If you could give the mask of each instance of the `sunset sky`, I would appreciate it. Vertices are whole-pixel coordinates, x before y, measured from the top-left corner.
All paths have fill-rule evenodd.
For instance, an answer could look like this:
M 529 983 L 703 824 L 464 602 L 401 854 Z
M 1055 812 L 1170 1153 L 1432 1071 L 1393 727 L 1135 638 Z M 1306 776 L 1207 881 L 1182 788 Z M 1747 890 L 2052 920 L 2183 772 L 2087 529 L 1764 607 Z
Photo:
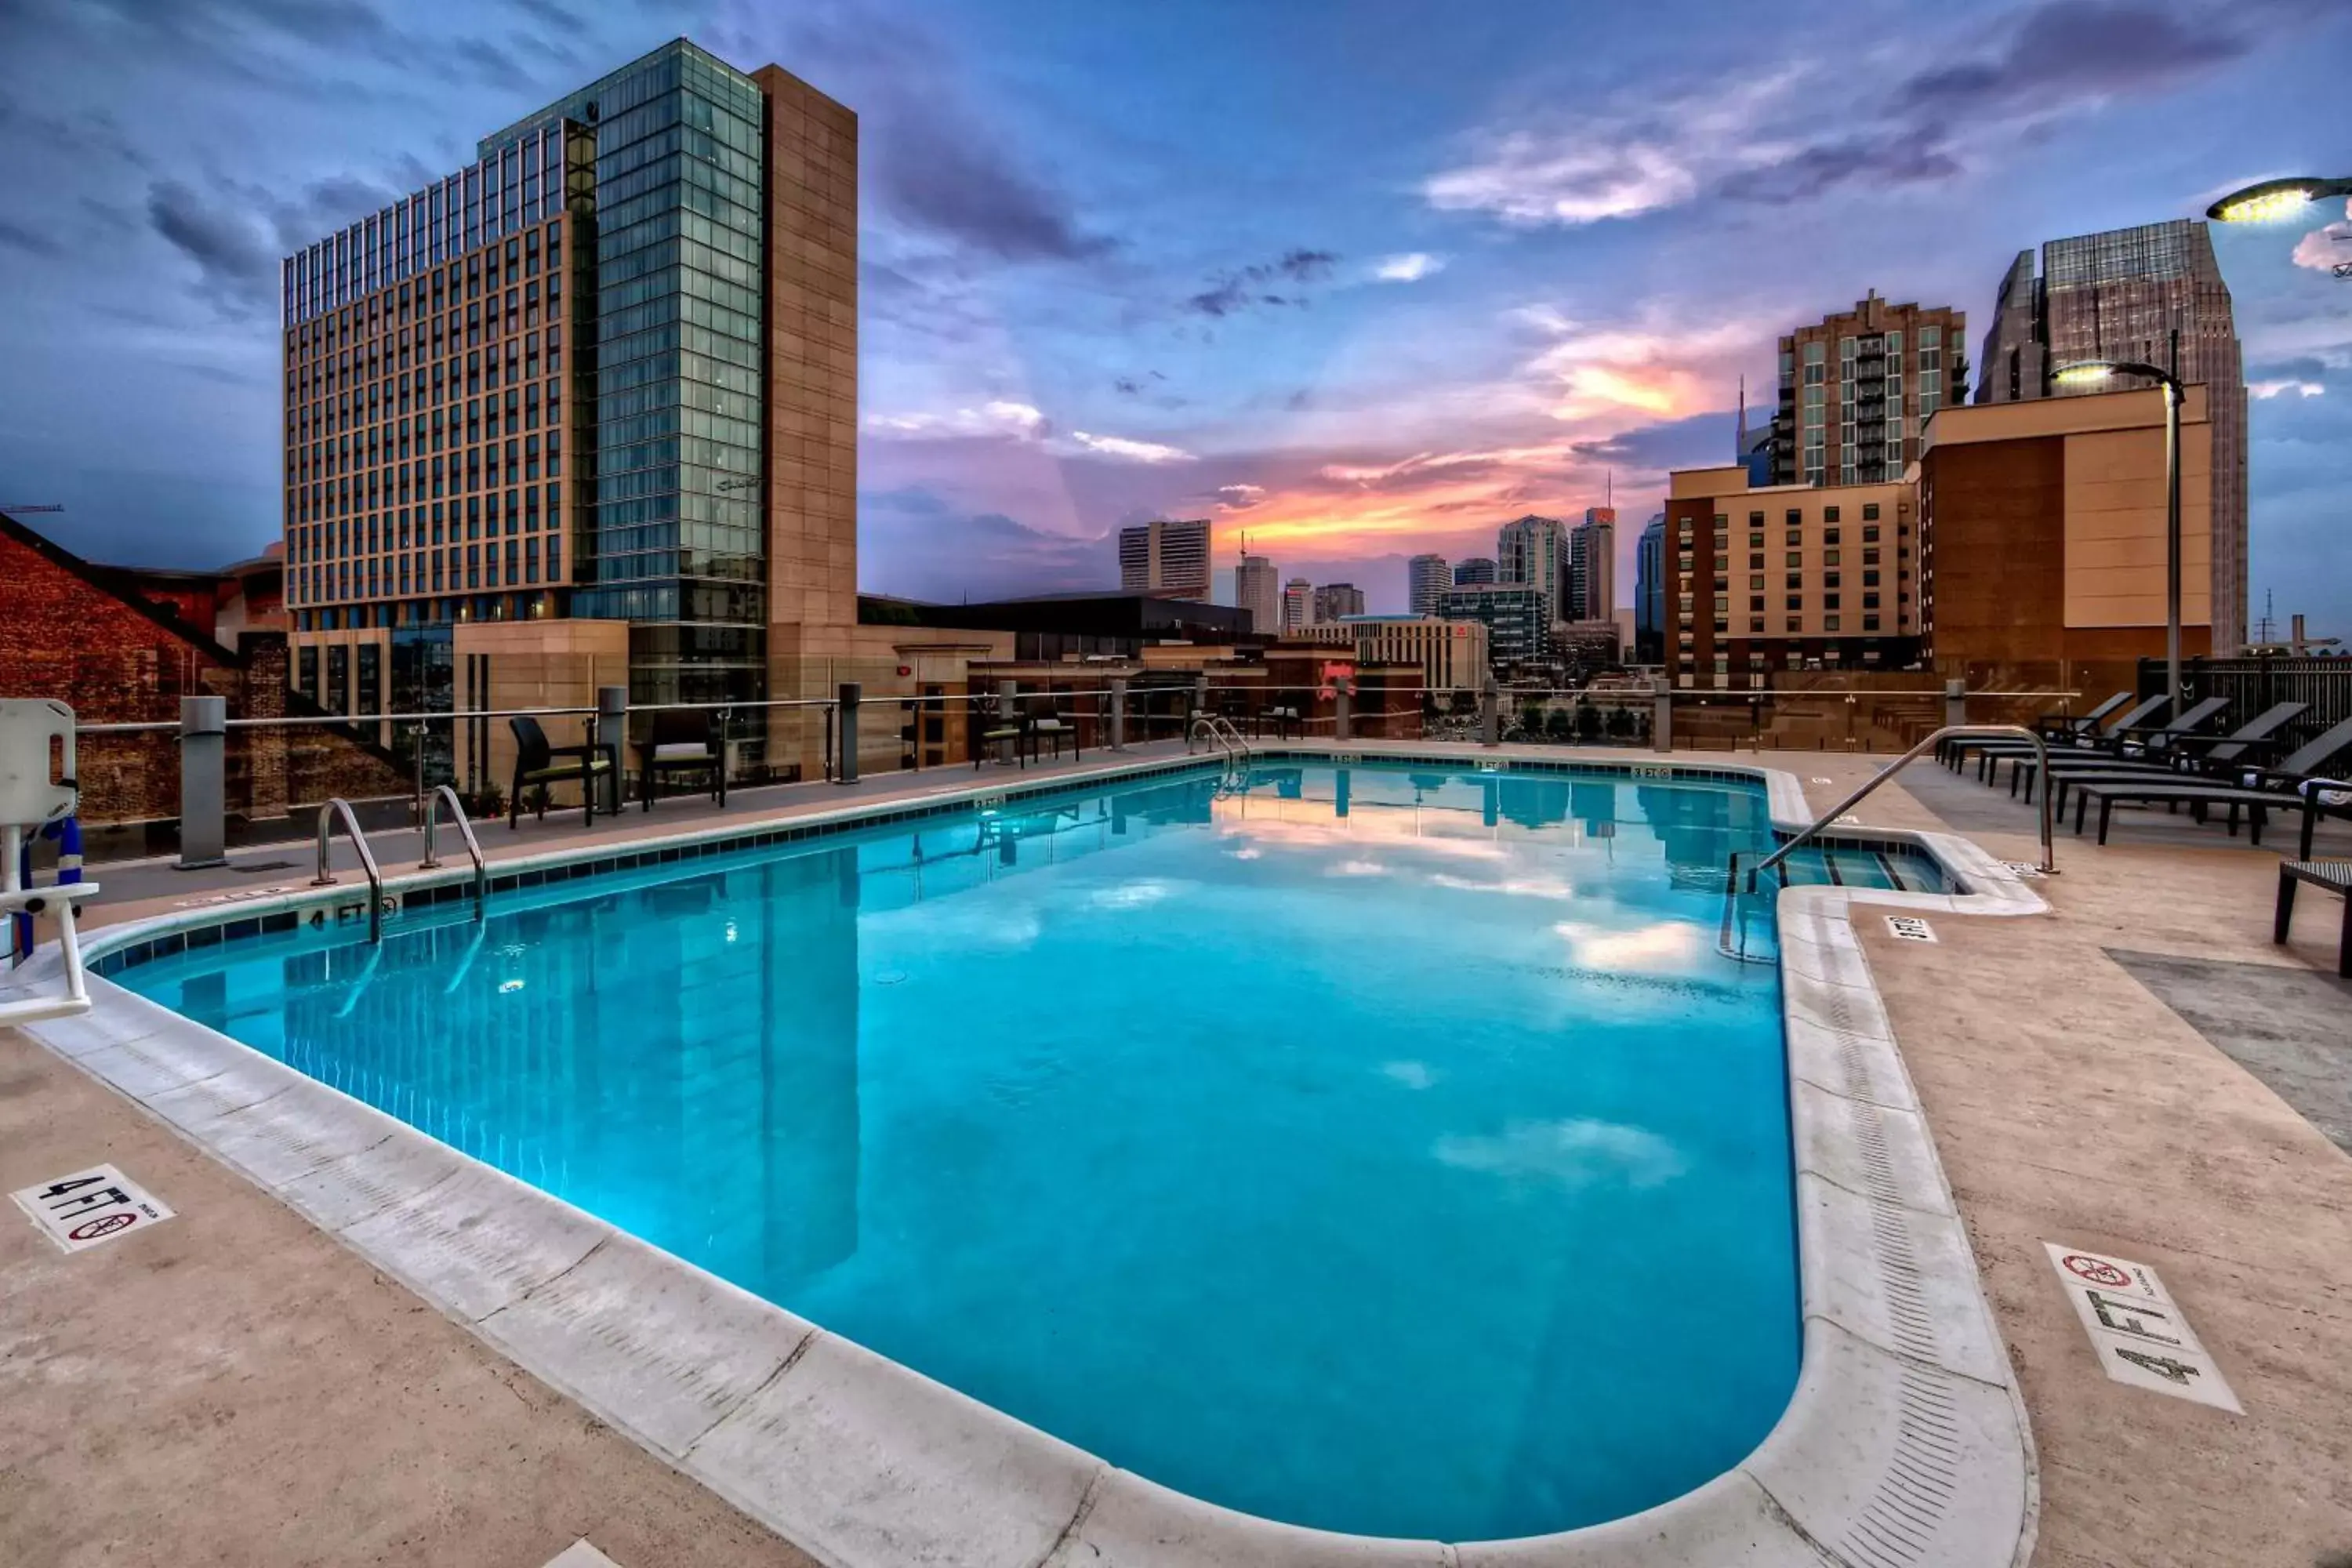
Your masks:
M 1402 607 L 1405 555 L 1490 553 L 1496 525 L 1528 510 L 1578 514 L 1613 476 L 1625 556 L 1671 466 L 1728 459 L 1738 378 L 1769 409 L 1775 335 L 1864 294 L 1965 309 L 1971 360 L 2013 253 L 2048 238 L 2196 213 L 2219 191 L 2275 174 L 2352 174 L 2345 96 L 2352 6 L 2318 0 L 1954 6 L 1869 0 L 1645 5 L 880 0 L 871 5 L 566 0 L 0 0 L 0 503 L 65 502 L 42 526 L 97 559 L 205 565 L 255 552 L 277 532 L 276 264 L 286 251 L 458 165 L 477 137 L 681 32 L 745 68 L 775 59 L 860 112 L 863 162 L 861 576 L 867 590 L 950 599 L 1112 584 L 1116 527 L 1155 515 L 1216 517 L 1221 568 L 1248 537 L 1285 574 L 1360 582 L 1378 609 Z M 2334 207 L 2283 227 L 2218 230 L 2252 384 L 2252 596 L 2352 634 L 2352 289 L 2328 265 L 2352 257 L 2352 222 Z

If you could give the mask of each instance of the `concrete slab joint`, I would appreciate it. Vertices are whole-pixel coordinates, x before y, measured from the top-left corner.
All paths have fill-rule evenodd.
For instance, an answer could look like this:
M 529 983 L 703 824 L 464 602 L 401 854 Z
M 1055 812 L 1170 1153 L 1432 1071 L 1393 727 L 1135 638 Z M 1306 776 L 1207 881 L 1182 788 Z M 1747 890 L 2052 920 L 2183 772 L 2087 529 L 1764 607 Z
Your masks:
M 1348 1537 L 1243 1515 L 1159 1487 L 809 1323 L 251 1049 L 93 975 L 91 1014 L 34 1027 L 33 1036 L 287 1203 L 556 1389 L 802 1548 L 835 1564 L 1442 1564 L 1467 1568 L 1737 1563 L 1861 1568 L 2004 1568 L 2032 1554 L 2038 1481 L 2024 1408 L 1943 1171 L 1849 913 L 1854 905 L 1994 916 L 2041 912 L 2044 903 L 2002 863 L 1964 838 L 1875 828 L 1867 837 L 1913 844 L 1941 863 L 1955 894 L 1803 886 L 1782 890 L 1777 907 L 1797 1199 L 1803 1355 L 1797 1386 L 1782 1419 L 1742 1464 L 1688 1494 L 1629 1518 L 1542 1538 L 1458 1543 Z M 100 931 L 85 942 L 93 959 L 189 930 L 317 905 L 331 889 L 173 914 Z M 498 860 L 499 876 L 774 832 L 773 819 Z M 1353 753 L 1433 763 L 1562 760 L 1562 751 L 1351 741 Z M 1811 817 L 1795 777 L 1758 764 L 1671 763 L 1677 771 L 1759 778 L 1776 829 L 1793 834 Z M 1038 792 L 1199 764 L 1127 761 L 1040 780 Z M 854 823 L 894 810 L 887 804 L 793 815 L 795 831 Z M 1622 752 L 1570 753 L 1570 761 L 1631 773 Z M 424 872 L 391 882 L 409 893 L 454 879 Z M 926 794 L 926 807 L 1004 790 Z M 1330 747 L 1307 741 L 1278 751 L 1311 760 Z

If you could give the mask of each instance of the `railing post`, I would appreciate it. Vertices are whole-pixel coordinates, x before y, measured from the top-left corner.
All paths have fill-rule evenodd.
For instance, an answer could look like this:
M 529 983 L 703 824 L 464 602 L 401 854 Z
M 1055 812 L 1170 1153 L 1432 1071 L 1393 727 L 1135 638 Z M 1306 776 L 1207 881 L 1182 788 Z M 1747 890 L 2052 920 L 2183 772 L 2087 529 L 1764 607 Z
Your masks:
M 1108 751 L 1118 752 L 1124 750 L 1128 687 L 1127 679 L 1120 677 L 1110 679 L 1110 707 Z
M 1017 727 L 1017 682 L 1012 679 L 1000 679 L 997 685 L 997 728 Z M 1016 736 L 1009 740 L 997 742 L 996 761 L 1000 763 L 1016 762 L 1019 742 Z
M 1943 722 L 1945 727 L 1956 727 L 1967 725 L 1966 685 L 1964 679 L 1955 679 L 1945 681 L 1945 715 Z
M 1344 742 L 1352 740 L 1352 678 L 1343 676 L 1334 679 L 1335 710 L 1335 740 Z
M 845 784 L 856 784 L 859 776 L 858 721 L 863 685 L 858 682 L 843 682 L 838 685 L 839 721 L 839 762 L 835 782 Z
M 1667 676 L 1653 676 L 1653 701 L 1652 741 L 1653 750 L 1669 753 L 1673 749 L 1672 686 Z
M 611 749 L 613 763 L 609 773 L 609 812 L 617 816 L 622 805 L 621 759 L 625 756 L 627 741 L 628 690 L 625 686 L 613 685 L 598 687 L 596 725 L 599 743 Z M 583 788 L 593 788 L 593 774 Z
M 1488 747 L 1499 746 L 1501 734 L 1500 699 L 1498 683 L 1490 673 L 1486 679 L 1480 691 L 1480 744 Z
M 176 868 L 188 870 L 225 865 L 226 699 L 218 696 L 182 697 L 180 721 L 180 855 Z

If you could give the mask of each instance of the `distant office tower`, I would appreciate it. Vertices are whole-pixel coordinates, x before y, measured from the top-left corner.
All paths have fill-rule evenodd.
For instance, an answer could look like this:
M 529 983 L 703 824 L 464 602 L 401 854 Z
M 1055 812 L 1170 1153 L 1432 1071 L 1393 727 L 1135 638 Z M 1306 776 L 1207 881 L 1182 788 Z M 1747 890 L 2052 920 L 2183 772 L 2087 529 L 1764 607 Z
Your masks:
M 773 65 L 746 74 L 679 38 L 475 142 L 462 168 L 286 258 L 282 267 L 286 599 L 298 648 L 364 644 L 387 669 L 392 707 L 525 705 L 488 670 L 540 669 L 540 658 L 587 649 L 625 659 L 633 701 L 746 701 L 786 694 L 811 651 L 856 633 L 855 542 L 856 378 L 856 122 L 854 113 Z
M 1306 578 L 1293 578 L 1283 587 L 1281 602 L 1281 630 L 1286 634 L 1297 632 L 1308 624 L 1312 614 L 1312 586 Z
M 1250 616 L 1249 629 L 1260 635 L 1273 636 L 1278 632 L 1281 611 L 1281 594 L 1278 576 L 1273 561 L 1263 556 L 1243 555 L 1236 572 L 1236 604 Z
M 1665 514 L 1661 510 L 1645 524 L 1637 542 L 1634 657 L 1637 663 L 1659 663 L 1663 658 L 1665 619 L 1666 578 L 1664 558 Z
M 1441 615 L 1448 621 L 1475 621 L 1487 628 L 1489 661 L 1496 669 L 1506 670 L 1540 664 L 1550 658 L 1556 605 L 1552 597 L 1533 584 L 1500 584 L 1454 587 L 1441 601 Z
M 1562 620 L 1613 620 L 1615 613 L 1614 563 L 1614 507 L 1588 508 L 1584 521 L 1572 531 L 1569 543 L 1569 567 L 1561 616 Z
M 1563 598 L 1567 531 L 1559 520 L 1530 514 L 1503 526 L 1497 532 L 1496 582 L 1533 586 L 1549 596 L 1557 608 Z
M 1412 556 L 1408 562 L 1408 611 L 1414 616 L 1435 615 L 1438 599 L 1453 583 L 1453 571 L 1445 558 L 1439 554 L 1427 553 Z
M 1349 616 L 1364 615 L 1365 611 L 1365 596 L 1360 589 L 1350 584 L 1342 582 L 1323 585 L 1314 589 L 1311 621 L 1318 624 L 1336 622 Z
M 1492 584 L 1498 580 L 1498 563 L 1492 558 L 1472 557 L 1455 563 L 1453 573 L 1453 583 L 1456 587 Z
M 1775 426 L 1772 481 L 1780 484 L 1867 484 L 1897 482 L 1919 452 L 1920 427 L 1938 407 L 1966 402 L 1965 313 L 1948 308 L 1890 304 L 1872 291 L 1850 311 L 1833 314 L 1780 340 L 1780 412 Z
M 1122 591 L 1132 594 L 1147 594 L 1157 597 L 1206 601 L 1211 595 L 1211 522 L 1204 520 L 1159 521 L 1121 530 L 1119 544 Z
M 2247 500 L 2247 405 L 2232 302 L 2202 221 L 2172 220 L 2154 225 L 2050 241 L 2042 247 L 2042 277 L 2034 278 L 2032 252 L 2021 252 L 2001 284 L 1993 324 L 1984 341 L 1977 395 L 1979 403 L 2021 401 L 2059 394 L 2098 393 L 2148 385 L 2144 378 L 2116 377 L 2079 386 L 2058 387 L 2053 379 L 2061 366 L 2088 361 L 2134 360 L 2171 368 L 2172 332 L 2179 331 L 2178 374 L 2184 382 L 2205 384 L 2212 438 L 2211 637 L 2216 653 L 2234 652 L 2245 640 Z

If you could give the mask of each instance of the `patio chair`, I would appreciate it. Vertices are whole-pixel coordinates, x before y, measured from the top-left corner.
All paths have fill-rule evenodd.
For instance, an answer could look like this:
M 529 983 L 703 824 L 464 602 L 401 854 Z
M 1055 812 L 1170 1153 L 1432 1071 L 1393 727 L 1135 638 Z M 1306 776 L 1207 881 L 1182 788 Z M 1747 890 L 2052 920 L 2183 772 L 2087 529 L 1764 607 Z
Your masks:
M 726 802 L 725 742 L 716 710 L 662 710 L 655 712 L 646 737 L 636 745 L 643 811 L 649 813 L 656 797 L 659 775 L 673 773 L 704 773 L 709 776 L 709 796 L 722 809 Z
M 2119 800 L 2187 805 L 2200 812 L 2216 805 L 2229 807 L 2229 829 L 2234 837 L 2240 809 L 2247 813 L 2252 841 L 2258 845 L 2269 810 L 2290 809 L 2303 813 L 2308 829 L 2313 812 L 2324 810 L 2320 793 L 2336 783 L 2319 775 L 2335 759 L 2352 750 L 2352 719 L 2344 720 L 2282 761 L 2276 769 L 2242 769 L 2235 781 L 2178 775 L 2077 783 L 2075 832 L 2081 834 L 2091 801 L 2099 802 L 2098 843 L 2105 844 L 2113 808 Z
M 597 783 L 610 776 L 614 769 L 610 745 L 551 746 L 535 717 L 517 716 L 508 720 L 517 750 L 509 796 L 509 828 L 517 831 L 525 787 L 541 786 L 542 791 L 536 816 L 543 822 L 546 811 L 544 786 L 559 782 L 579 781 L 583 797 L 583 826 L 593 822 Z
M 2352 980 L 2352 861 L 2339 860 L 2315 861 L 2308 858 L 2281 862 L 2274 912 L 2273 944 L 2284 944 L 2290 935 L 2296 886 L 2305 883 L 2336 892 L 2344 900 L 2343 921 L 2339 937 L 2338 974 Z
M 1025 719 L 1016 713 L 979 731 L 971 751 L 975 772 L 982 767 L 996 746 L 1009 741 L 1014 761 L 1025 771 L 1026 752 L 1024 749 L 1024 739 L 1027 727 Z
M 2213 771 L 2254 759 L 2252 753 L 2269 745 L 2273 736 L 2309 710 L 2305 702 L 2275 703 L 2250 722 L 2222 736 L 2178 736 L 2163 757 L 2114 758 L 2070 752 L 2053 755 L 2050 764 L 2053 812 L 2063 814 L 2067 789 L 2078 779 L 2144 777 L 2151 773 L 2165 775 L 2204 773 L 2211 777 Z M 2038 763 L 2032 758 L 2014 759 L 2011 775 L 2012 795 L 2022 779 L 2024 801 L 2030 803 L 2033 797 Z M 2202 758 L 2184 754 L 2204 746 Z
M 1050 740 L 1055 759 L 1059 761 L 1065 740 L 1070 744 L 1074 762 L 1082 758 L 1075 723 L 1066 721 L 1058 714 L 1047 714 L 1033 719 L 1028 727 L 1027 740 L 1033 759 L 1041 760 L 1040 747 Z

